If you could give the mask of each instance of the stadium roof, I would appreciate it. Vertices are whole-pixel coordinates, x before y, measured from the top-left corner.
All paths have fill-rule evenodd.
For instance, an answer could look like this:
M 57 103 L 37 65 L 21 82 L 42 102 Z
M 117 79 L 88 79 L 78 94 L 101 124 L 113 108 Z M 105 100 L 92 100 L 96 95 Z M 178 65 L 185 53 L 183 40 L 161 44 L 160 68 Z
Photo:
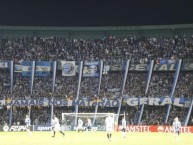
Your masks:
M 12 38 L 24 36 L 24 37 L 29 36 L 39 35 L 40 36 L 55 36 L 69 38 L 85 38 L 83 39 L 101 38 L 111 36 L 133 36 L 140 37 L 145 36 L 149 37 L 158 36 L 162 36 L 169 37 L 174 36 L 179 34 L 182 35 L 193 35 L 193 24 L 178 24 L 176 25 L 161 25 L 141 26 L 121 26 L 101 27 L 56 27 L 44 26 L 46 27 L 41 26 L 37 27 L 29 26 L 0 26 L 0 38 Z

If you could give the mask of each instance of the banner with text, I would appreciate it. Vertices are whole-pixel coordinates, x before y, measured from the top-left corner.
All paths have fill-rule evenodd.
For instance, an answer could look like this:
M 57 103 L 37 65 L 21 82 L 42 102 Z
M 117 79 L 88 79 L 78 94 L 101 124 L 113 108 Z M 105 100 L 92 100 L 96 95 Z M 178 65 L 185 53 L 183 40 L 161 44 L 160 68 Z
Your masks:
M 6 101 L 5 99 L 5 103 L 6 105 L 21 106 L 28 106 L 32 105 L 37 106 L 48 106 L 52 105 L 59 106 L 73 106 L 77 105 L 82 106 L 95 106 L 97 105 L 107 107 L 118 107 L 120 103 L 120 101 L 119 99 L 109 100 L 104 99 L 104 100 L 93 101 L 85 100 L 74 100 L 56 99 L 47 99 L 41 98 L 43 99 L 38 99 L 20 100 L 12 100 Z M 186 102 L 189 101 L 182 98 L 170 98 L 166 97 L 158 98 L 147 98 L 144 97 L 140 98 L 129 98 L 124 101 L 130 106 L 136 106 L 140 105 L 145 104 L 152 106 L 162 106 L 170 104 L 180 107 L 184 107 Z
M 129 125 L 126 127 L 126 131 L 129 132 L 157 132 L 168 133 L 172 133 L 174 132 L 174 128 L 171 126 L 159 126 L 155 125 L 145 126 Z M 180 132 L 183 133 L 193 133 L 193 126 L 183 126 L 180 128 Z M 122 127 L 121 124 L 119 127 L 118 125 L 117 131 L 121 131 Z
M 153 132 L 168 133 L 173 133 L 174 131 L 173 127 L 171 126 L 162 126 L 152 125 L 148 126 L 142 125 L 143 126 L 133 125 L 128 125 L 126 128 L 126 132 L 144 132 L 149 133 Z M 6 125 L 4 126 L 0 126 L 0 131 L 9 132 L 17 132 L 26 131 L 26 126 L 18 125 Z M 37 131 L 50 131 L 51 129 L 51 125 L 32 125 L 30 130 Z M 182 126 L 180 129 L 180 133 L 189 133 L 189 134 L 193 133 L 193 126 Z M 104 131 L 106 130 L 106 126 L 104 125 L 95 125 L 90 129 L 93 131 Z M 77 127 L 78 126 L 70 125 L 65 125 L 64 128 L 64 130 L 69 131 L 76 131 Z M 122 126 L 120 124 L 119 126 L 115 126 L 115 130 L 117 131 L 121 131 L 122 130 Z M 86 129 L 86 126 L 84 126 L 82 127 Z
M 27 127 L 24 125 L 7 125 L 3 126 L 0 126 L 0 131 L 9 132 L 17 132 L 26 131 Z M 31 125 L 30 130 L 32 130 L 32 126 Z
M 159 64 L 155 64 L 153 70 L 156 71 L 172 71 L 176 70 L 176 63 L 161 63 Z M 147 71 L 148 69 L 148 64 L 131 64 L 130 68 L 129 69 L 129 70 L 142 71 Z M 193 70 L 193 63 L 182 63 L 181 70 L 185 71 L 186 70 Z

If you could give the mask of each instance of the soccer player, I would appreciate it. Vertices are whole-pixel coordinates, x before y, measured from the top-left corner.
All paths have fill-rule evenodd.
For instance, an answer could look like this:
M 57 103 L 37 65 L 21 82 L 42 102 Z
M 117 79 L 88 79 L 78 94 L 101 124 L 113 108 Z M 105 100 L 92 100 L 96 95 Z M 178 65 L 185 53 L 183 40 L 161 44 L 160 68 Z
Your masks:
M 78 118 L 78 124 L 77 129 L 78 133 L 79 131 L 83 131 L 83 122 L 81 118 Z
M 126 136 L 126 123 L 125 114 L 122 119 L 122 135 L 124 139 Z
M 30 127 L 31 121 L 28 115 L 26 115 L 25 122 L 26 126 L 26 130 L 29 134 L 30 136 L 31 134 Z
M 174 130 L 176 140 L 179 141 L 180 130 L 181 124 L 177 117 L 174 119 L 174 121 L 172 125 Z
M 56 130 L 57 131 L 58 131 L 64 136 L 65 135 L 63 131 L 61 131 L 61 129 L 58 118 L 54 115 L 52 118 L 51 124 L 52 126 L 53 136 L 51 137 L 55 137 Z
M 89 118 L 87 118 L 87 121 L 86 126 L 87 124 L 86 132 L 91 131 L 91 125 L 92 127 L 91 119 Z
M 66 124 L 65 120 L 62 120 L 61 125 L 61 131 L 64 132 L 65 130 Z
M 107 137 L 110 142 L 112 135 L 112 134 L 114 127 L 114 119 L 113 118 L 109 113 L 108 118 L 107 116 L 105 121 L 106 127 Z

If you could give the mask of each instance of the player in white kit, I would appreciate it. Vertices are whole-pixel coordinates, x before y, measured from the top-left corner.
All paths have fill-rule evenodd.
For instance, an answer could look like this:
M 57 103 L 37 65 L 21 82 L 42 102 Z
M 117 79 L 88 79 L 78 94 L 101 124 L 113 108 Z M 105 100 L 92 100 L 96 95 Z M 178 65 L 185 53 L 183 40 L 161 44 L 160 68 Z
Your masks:
M 114 119 L 111 115 L 110 113 L 107 118 L 106 116 L 105 125 L 106 123 L 106 125 L 107 139 L 108 137 L 109 141 L 111 140 L 113 129 L 114 131 Z
M 82 119 L 78 118 L 78 124 L 77 129 L 78 133 L 79 131 L 83 131 L 83 123 Z
M 55 136 L 56 131 L 58 131 L 64 136 L 65 135 L 63 131 L 61 131 L 61 129 L 58 118 L 55 116 L 53 116 L 52 119 L 51 123 L 52 127 L 53 135 L 52 137 L 56 137 Z
M 122 135 L 124 139 L 126 136 L 126 121 L 125 116 L 123 116 L 122 121 Z
M 26 131 L 31 135 L 30 127 L 31 123 L 31 121 L 28 115 L 26 115 L 25 121 L 26 127 Z

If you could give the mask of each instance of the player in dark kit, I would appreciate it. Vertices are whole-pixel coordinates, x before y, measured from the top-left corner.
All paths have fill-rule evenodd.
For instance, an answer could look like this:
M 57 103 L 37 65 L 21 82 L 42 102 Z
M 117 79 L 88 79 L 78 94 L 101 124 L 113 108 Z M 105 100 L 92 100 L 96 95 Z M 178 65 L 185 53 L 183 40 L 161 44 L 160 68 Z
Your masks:
M 89 118 L 87 118 L 87 121 L 86 126 L 87 124 L 86 132 L 91 131 L 91 125 L 92 127 L 91 119 Z

